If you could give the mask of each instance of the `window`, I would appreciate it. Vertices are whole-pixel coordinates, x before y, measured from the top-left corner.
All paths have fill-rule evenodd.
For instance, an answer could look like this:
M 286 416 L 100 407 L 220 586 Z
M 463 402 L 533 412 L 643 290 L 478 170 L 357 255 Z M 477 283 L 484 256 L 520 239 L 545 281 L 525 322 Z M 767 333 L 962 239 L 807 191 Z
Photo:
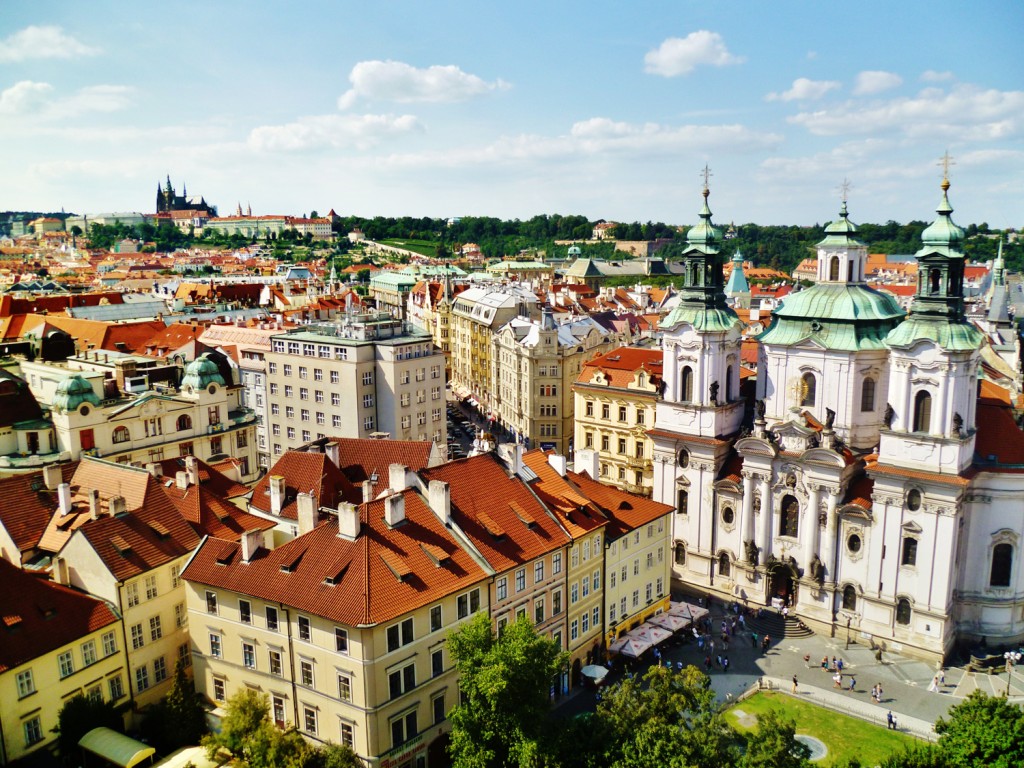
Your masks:
M 256 669 L 256 663 L 255 648 L 253 644 L 248 642 L 243 642 L 242 646 L 243 654 L 243 665 L 247 668 L 252 669 Z
M 585 598 L 589 596 L 590 592 L 590 582 L 588 578 L 584 577 L 582 580 L 582 597 Z
M 104 657 L 107 657 L 116 653 L 117 649 L 116 635 L 113 631 L 103 634 L 101 639 L 102 643 Z
M 153 673 L 154 682 L 157 683 L 164 681 L 167 677 L 167 667 L 165 658 L 161 656 L 154 660 L 153 665 Z
M 286 726 L 285 703 L 283 698 L 278 696 L 272 696 L 272 712 L 274 721 L 277 726 L 283 730 Z
M 88 666 L 97 662 L 96 644 L 93 639 L 82 644 L 81 650 L 84 666 Z
M 606 420 L 610 418 L 610 404 L 602 404 L 602 418 Z
M 191 416 L 187 414 L 181 414 L 176 421 L 176 427 L 177 431 L 184 431 L 191 430 L 193 425 Z
M 544 560 L 539 561 L 535 562 L 534 569 L 534 578 L 536 583 L 543 581 L 544 577 Z
M 170 573 L 172 585 L 172 589 L 177 588 L 180 584 L 181 564 L 173 564 L 170 569 Z
M 686 545 L 682 542 L 676 542 L 674 549 L 674 560 L 677 565 L 685 565 L 686 561 Z
M 847 540 L 847 550 L 851 553 L 856 553 L 861 549 L 862 543 L 860 536 L 856 534 L 851 534 Z
M 799 515 L 799 504 L 793 495 L 786 495 L 782 500 L 780 511 L 780 521 L 779 536 L 798 537 Z
M 39 716 L 36 716 L 23 723 L 24 738 L 26 747 L 37 743 L 43 739 L 43 733 Z
M 618 409 L 618 422 L 627 422 L 627 408 L 624 406 L 620 406 Z
M 731 567 L 730 560 L 727 553 L 724 552 L 719 555 L 718 564 L 719 575 L 724 576 L 729 576 Z
M 902 542 L 901 561 L 901 565 L 906 566 L 916 566 L 916 556 L 918 543 L 917 539 L 910 537 L 904 537 Z
M 136 583 L 130 583 L 125 586 L 126 598 L 126 603 L 128 607 L 134 607 L 140 604 L 140 598 L 139 585 Z
M 330 381 L 332 384 L 336 384 L 340 383 L 340 373 L 337 371 L 330 371 Z
M 112 442 L 116 444 L 124 443 L 130 441 L 130 430 L 125 426 L 119 426 L 114 428 L 112 435 Z
M 151 617 L 149 621 L 151 640 L 155 642 L 162 637 L 162 629 L 160 616 L 159 615 Z
M 186 668 L 190 667 L 192 663 L 190 648 L 187 642 L 179 645 L 178 650 L 178 661 Z
M 681 371 L 680 384 L 680 401 L 688 403 L 693 401 L 693 369 L 689 366 L 684 366 Z
M 552 559 L 552 574 L 559 574 L 562 570 L 562 552 L 558 552 L 553 554 Z
M 218 658 L 222 656 L 221 636 L 216 633 L 212 633 L 209 635 L 210 643 L 210 656 Z
M 109 679 L 108 683 L 108 687 L 111 701 L 116 701 L 124 695 L 122 679 L 119 674 Z
M 814 407 L 816 402 L 816 378 L 814 374 L 810 372 L 805 372 L 801 378 L 801 396 L 800 405 Z
M 444 670 L 443 657 L 443 649 L 439 649 L 431 652 L 431 676 L 436 677 L 442 674 Z
M 875 399 L 876 383 L 873 378 L 868 377 L 863 380 L 861 392 L 861 412 L 871 412 L 875 410 Z
M 430 631 L 433 632 L 440 630 L 442 626 L 442 609 L 441 605 L 435 605 L 430 610 Z
M 445 702 L 444 695 L 443 693 L 431 699 L 431 704 L 434 724 L 439 724 L 443 722 L 445 718 Z
M 418 732 L 416 711 L 415 710 L 406 714 L 391 721 L 392 745 L 395 747 L 400 745 L 416 736 Z
M 352 681 L 351 676 L 345 673 L 338 673 L 338 692 L 339 698 L 343 701 L 351 701 L 352 697 Z
M 308 706 L 303 706 L 303 722 L 305 732 L 315 735 L 317 732 L 317 712 L 315 708 Z
M 570 626 L 570 640 L 577 640 L 579 636 L 579 622 L 577 619 L 573 619 Z
M 299 366 L 298 370 L 298 374 L 300 379 L 308 379 L 308 369 L 304 366 Z
M 266 619 L 267 629 L 273 631 L 278 631 L 278 610 L 274 607 L 267 606 L 266 609 Z
M 610 438 L 606 435 L 602 435 L 601 440 L 601 451 L 610 451 Z M 604 472 L 601 473 L 604 474 Z
M 457 597 L 457 608 L 458 618 L 461 619 L 479 610 L 480 606 L 480 590 L 476 589 Z
M 575 604 L 579 599 L 579 586 L 578 582 L 574 582 L 570 588 L 570 604 Z
M 336 652 L 347 654 L 349 650 L 347 630 L 336 627 L 335 630 L 335 638 Z
M 516 571 L 515 576 L 515 588 L 517 593 L 523 591 L 526 585 L 526 569 L 523 568 Z
M 581 630 L 584 634 L 588 632 L 590 628 L 589 617 L 589 613 L 584 612 L 582 615 L 581 626 Z
M 394 671 L 390 672 L 388 676 L 390 698 L 394 699 L 413 689 L 416 685 L 415 664 L 413 663 Z
M 309 618 L 302 616 L 298 616 L 297 622 L 298 624 L 298 636 L 300 640 L 309 642 L 311 638 L 311 627 Z
M 314 381 L 323 381 L 323 370 L 319 368 L 314 368 Z
M 594 401 L 586 401 L 585 406 L 585 412 L 587 417 L 593 417 L 594 413 Z
M 912 489 L 907 493 L 906 500 L 906 506 L 908 510 L 915 511 L 921 508 L 922 495 L 920 491 L 916 489 Z
M 619 438 L 618 443 L 618 453 L 624 456 L 627 452 L 627 440 Z
M 995 587 L 1009 587 L 1011 582 L 1013 554 L 1013 548 L 1011 544 L 1007 543 L 999 543 L 992 549 L 992 561 L 990 573 L 990 586 Z
M 534 611 L 534 623 L 539 624 L 545 620 L 545 602 L 543 596 L 535 600 Z
M 688 506 L 688 491 L 685 489 L 677 489 L 677 505 L 676 510 L 678 514 L 685 515 L 687 514 Z
M 218 678 L 213 678 L 213 697 L 215 701 L 219 701 L 221 702 L 226 701 L 226 689 L 225 680 Z
M 613 589 L 616 585 L 617 581 L 617 574 L 613 569 L 610 575 L 610 585 Z
M 18 673 L 16 676 L 18 694 L 19 698 L 22 698 L 36 692 L 32 670 L 30 669 Z
M 145 643 L 143 629 L 141 622 L 131 626 L 130 633 L 133 651 L 136 650 L 144 646 Z
M 562 594 L 561 590 L 556 590 L 552 592 L 552 615 L 554 616 L 560 614 L 562 610 Z
M 645 415 L 646 411 L 642 408 L 638 407 L 636 415 L 636 423 L 639 425 L 645 425 Z
M 632 594 L 632 607 L 637 608 L 639 605 L 639 590 L 634 590 Z
M 144 666 L 141 666 L 135 669 L 136 679 L 136 689 L 140 692 L 145 691 L 150 686 L 148 667 Z
M 275 676 L 280 677 L 283 675 L 282 660 L 281 652 L 277 650 L 270 650 L 268 655 L 269 657 L 269 665 L 270 673 Z
M 842 605 L 844 610 L 850 611 L 852 612 L 856 610 L 857 599 L 856 590 L 853 585 L 847 585 L 843 590 Z
M 910 625 L 911 617 L 912 610 L 910 601 L 905 598 L 901 598 L 897 601 L 896 612 L 896 623 L 902 625 Z
M 496 581 L 496 598 L 498 601 L 507 599 L 507 577 L 502 577 Z
M 414 635 L 413 619 L 410 618 L 403 621 L 399 624 L 393 625 L 387 628 L 387 646 L 389 652 L 396 650 L 401 647 L 413 643 Z
M 206 602 L 207 612 L 211 614 L 218 614 L 217 597 L 216 592 L 206 591 L 205 595 L 206 597 Z
M 916 394 L 914 404 L 913 427 L 913 432 L 918 432 L 927 433 L 931 431 L 931 395 L 926 391 L 921 390 Z
M 245 600 L 239 600 L 239 615 L 241 623 L 251 624 L 252 620 L 251 609 L 251 605 L 249 601 Z
M 301 684 L 307 687 L 314 687 L 315 682 L 313 662 L 309 660 L 303 659 L 300 662 L 300 680 Z

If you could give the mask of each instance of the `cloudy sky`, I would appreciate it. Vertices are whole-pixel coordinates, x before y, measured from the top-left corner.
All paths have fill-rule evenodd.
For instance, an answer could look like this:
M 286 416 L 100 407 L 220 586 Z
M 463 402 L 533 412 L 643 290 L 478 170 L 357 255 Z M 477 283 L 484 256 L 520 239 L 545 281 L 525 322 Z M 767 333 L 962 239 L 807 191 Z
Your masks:
M 238 201 L 259 213 L 297 213 L 334 208 L 341 214 L 437 216 L 480 215 L 527 218 L 540 213 L 583 214 L 593 218 L 691 223 L 699 207 L 700 170 L 708 164 L 715 221 L 809 224 L 834 218 L 844 178 L 850 180 L 850 211 L 855 221 L 931 219 L 939 197 L 940 157 L 949 150 L 957 222 L 1024 227 L 1024 9 L 1019 0 L 803 2 L 687 1 L 597 2 L 348 1 L 127 3 L 0 0 L 0 208 L 73 211 L 152 210 L 157 182 L 168 175 L 230 214 Z

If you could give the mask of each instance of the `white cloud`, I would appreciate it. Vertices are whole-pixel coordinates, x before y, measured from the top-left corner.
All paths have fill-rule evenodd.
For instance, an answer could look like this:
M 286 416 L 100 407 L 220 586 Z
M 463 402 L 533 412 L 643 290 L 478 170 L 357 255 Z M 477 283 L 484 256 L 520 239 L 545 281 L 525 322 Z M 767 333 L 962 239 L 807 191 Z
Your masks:
M 788 101 L 796 100 L 801 101 L 818 100 L 832 90 L 840 88 L 841 84 L 837 81 L 814 81 L 807 78 L 797 78 L 790 89 L 780 93 L 773 92 L 766 95 L 766 100 L 773 101 L 777 100 Z
M 98 48 L 87 46 L 66 33 L 58 26 L 37 26 L 33 25 L 12 34 L 0 42 L 0 63 L 19 62 L 34 59 L 69 59 L 74 57 L 95 55 L 100 52 Z
M 933 70 L 927 70 L 921 74 L 920 79 L 925 82 L 944 82 L 951 81 L 954 77 L 953 72 L 941 72 Z
M 877 93 L 897 87 L 903 82 L 901 77 L 893 73 L 882 71 L 863 71 L 858 74 L 854 90 L 854 95 L 868 95 Z
M 645 72 L 666 77 L 671 77 L 688 74 L 700 65 L 723 66 L 742 63 L 745 58 L 730 54 L 720 34 L 704 30 L 691 32 L 686 38 L 669 38 L 662 42 L 659 47 L 645 54 Z
M 1019 134 L 1024 128 L 1024 91 L 983 90 L 969 85 L 959 85 L 947 91 L 939 88 L 928 88 L 913 97 L 898 98 L 867 104 L 860 101 L 849 101 L 834 108 L 798 114 L 788 119 L 792 123 L 803 126 L 813 134 L 824 136 L 830 135 L 879 133 L 892 131 L 919 138 L 924 137 L 974 141 L 996 140 Z
M 465 101 L 492 91 L 508 88 L 508 84 L 500 80 L 489 83 L 478 76 L 467 73 L 453 65 L 436 65 L 425 68 L 417 68 L 403 62 L 371 60 L 357 63 L 352 69 L 348 77 L 353 87 L 339 98 L 338 107 L 346 110 L 358 99 L 384 100 L 401 103 L 424 102 L 445 103 Z
M 294 121 L 283 125 L 260 126 L 251 131 L 248 138 L 248 146 L 259 151 L 297 151 L 328 148 L 351 148 L 365 150 L 379 143 L 382 138 L 410 133 L 422 129 L 418 119 L 412 115 L 367 115 L 329 115 L 301 117 Z
M 18 83 L 0 92 L 0 114 L 9 115 L 23 115 L 38 111 L 44 107 L 53 88 L 50 84 L 25 80 Z
M 70 97 L 55 103 L 50 110 L 50 117 L 64 117 L 73 116 L 89 112 L 101 112 L 106 113 L 119 111 L 128 107 L 135 90 L 129 86 L 111 85 L 96 85 L 82 88 Z

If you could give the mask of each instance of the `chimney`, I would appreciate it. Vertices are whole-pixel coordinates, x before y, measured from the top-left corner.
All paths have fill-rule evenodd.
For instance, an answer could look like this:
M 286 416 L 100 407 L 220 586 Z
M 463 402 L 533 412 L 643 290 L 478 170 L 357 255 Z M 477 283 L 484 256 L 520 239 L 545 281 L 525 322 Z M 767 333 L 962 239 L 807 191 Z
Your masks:
M 450 487 L 447 482 L 439 480 L 431 480 L 428 487 L 428 503 L 431 509 L 442 523 L 449 526 L 451 522 L 451 510 Z
M 258 529 L 244 531 L 240 541 L 241 545 L 242 559 L 243 563 L 249 563 L 255 555 L 257 551 L 263 543 L 263 533 Z
M 575 453 L 574 469 L 578 473 L 586 473 L 593 480 L 598 480 L 598 453 L 592 449 L 578 449 Z
M 146 464 L 146 469 L 149 474 L 154 478 L 159 480 L 162 476 L 161 465 L 156 462 L 151 462 Z
M 299 535 L 310 532 L 315 527 L 318 509 L 316 496 L 312 494 L 302 493 L 297 494 L 297 518 Z
M 361 483 L 362 493 L 362 499 L 363 503 L 369 503 L 373 498 L 373 484 L 371 480 L 367 479 Z
M 270 501 L 270 513 L 276 516 L 280 516 L 285 502 L 285 478 L 280 475 L 274 475 L 269 477 Z
M 49 465 L 43 468 L 43 478 L 46 488 L 52 490 L 56 490 L 59 485 L 62 481 L 62 473 L 59 465 Z
M 557 471 L 560 476 L 565 477 L 567 460 L 564 455 L 556 454 L 548 454 L 548 464 Z
M 405 465 L 398 463 L 389 464 L 389 488 L 396 493 L 400 493 L 408 488 L 406 472 L 407 469 Z
M 175 479 L 176 487 L 181 490 L 186 490 L 189 485 L 188 473 L 183 470 L 176 471 Z
M 185 457 L 185 470 L 188 476 L 188 482 L 193 485 L 199 485 L 199 481 L 197 460 L 195 456 L 190 455 Z
M 523 468 L 523 456 L 525 451 L 524 447 L 521 443 L 517 443 L 513 446 L 511 472 L 513 476 L 518 476 Z
M 57 486 L 57 493 L 59 509 L 62 516 L 70 514 L 71 510 L 71 499 L 70 484 L 62 482 Z
M 100 493 L 98 489 L 91 489 L 88 493 L 88 498 L 90 518 L 94 520 L 98 519 L 100 516 Z
M 333 441 L 328 441 L 324 447 L 324 451 L 330 460 L 335 466 L 340 468 L 339 462 L 340 460 L 340 449 L 338 444 Z
M 338 507 L 338 513 L 339 537 L 353 541 L 358 537 L 360 529 L 360 519 L 357 507 L 353 504 L 346 502 L 341 502 Z
M 404 493 L 398 492 L 392 494 L 385 499 L 385 522 L 391 529 L 405 520 L 404 497 Z M 393 467 L 397 465 L 390 465 Z
M 126 514 L 126 500 L 122 495 L 111 496 L 108 502 L 108 506 L 111 516 L 117 517 Z

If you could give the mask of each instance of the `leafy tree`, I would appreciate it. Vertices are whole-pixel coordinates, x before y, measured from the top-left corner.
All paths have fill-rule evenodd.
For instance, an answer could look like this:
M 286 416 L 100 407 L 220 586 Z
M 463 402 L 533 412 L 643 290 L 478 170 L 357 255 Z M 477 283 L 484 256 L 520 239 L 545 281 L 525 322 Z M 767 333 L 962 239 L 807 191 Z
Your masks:
M 198 744 L 202 738 L 208 731 L 202 697 L 195 689 L 192 680 L 186 675 L 183 661 L 178 661 L 171 689 L 161 701 L 151 707 L 143 724 L 143 731 L 161 752 L 169 752 L 181 747 Z
M 223 749 L 236 756 L 244 756 L 246 748 L 250 743 L 256 733 L 265 725 L 271 725 L 268 694 L 246 689 L 240 691 L 229 699 L 225 706 L 226 715 L 222 720 L 220 732 L 210 734 L 203 739 L 203 744 L 206 748 L 210 759 L 214 759 L 219 750 Z
M 365 764 L 350 747 L 343 745 L 327 744 L 320 747 L 309 749 L 304 758 L 302 768 L 364 768 Z
M 960 704 L 950 710 L 949 719 L 941 718 L 935 723 L 935 731 L 940 735 L 938 749 L 951 764 L 965 768 L 1007 768 L 1024 765 L 1024 708 L 1009 703 L 1005 698 L 989 696 L 979 691 L 975 691 Z
M 737 764 L 739 768 L 809 768 L 810 749 L 804 744 L 795 740 L 795 722 L 774 711 L 768 711 L 758 717 L 757 730 L 747 738 L 745 752 Z
M 955 764 L 947 760 L 944 754 L 935 745 L 926 745 L 908 748 L 901 752 L 895 753 L 887 757 L 879 764 L 879 768 L 957 768 Z M 849 766 L 849 768 L 861 768 L 859 764 Z
M 89 698 L 79 694 L 70 699 L 63 705 L 58 714 L 58 724 L 54 731 L 58 734 L 57 745 L 58 753 L 63 761 L 68 764 L 76 764 L 80 759 L 78 743 L 85 734 L 97 727 L 106 727 L 123 733 L 123 719 L 112 702 Z
M 449 717 L 452 726 L 449 750 L 452 755 L 454 768 L 483 768 L 536 765 L 547 749 L 549 702 L 549 690 L 552 678 L 564 667 L 567 657 L 552 640 L 538 635 L 525 617 L 506 627 L 500 637 L 494 634 L 488 614 L 479 613 L 466 625 L 448 636 L 448 644 L 458 672 L 462 702 L 453 709 Z

